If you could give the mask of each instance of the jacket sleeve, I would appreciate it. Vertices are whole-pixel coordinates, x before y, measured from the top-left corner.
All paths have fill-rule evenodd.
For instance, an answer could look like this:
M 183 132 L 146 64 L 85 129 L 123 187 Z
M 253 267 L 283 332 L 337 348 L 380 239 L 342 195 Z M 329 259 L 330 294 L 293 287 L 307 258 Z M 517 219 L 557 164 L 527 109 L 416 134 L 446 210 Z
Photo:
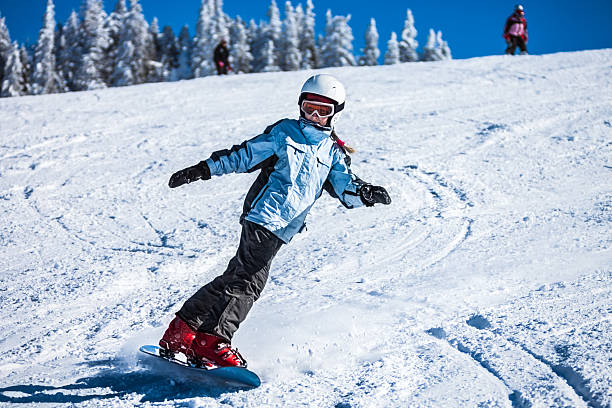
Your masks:
M 231 148 L 214 152 L 206 162 L 210 169 L 211 175 L 218 176 L 231 173 L 240 173 L 249 172 L 256 168 L 261 163 L 275 155 L 276 149 L 276 141 L 275 132 L 264 133 Z
M 354 208 L 363 206 L 364 204 L 360 196 L 361 187 L 367 183 L 360 179 L 351 172 L 350 165 L 350 157 L 345 155 L 343 159 L 337 162 L 332 166 L 327 179 L 323 187 L 332 197 L 339 199 L 342 204 L 347 208 Z
M 508 35 L 509 30 L 511 25 L 512 16 L 510 16 L 506 21 L 504 29 L 504 33 L 503 34 L 504 36 Z

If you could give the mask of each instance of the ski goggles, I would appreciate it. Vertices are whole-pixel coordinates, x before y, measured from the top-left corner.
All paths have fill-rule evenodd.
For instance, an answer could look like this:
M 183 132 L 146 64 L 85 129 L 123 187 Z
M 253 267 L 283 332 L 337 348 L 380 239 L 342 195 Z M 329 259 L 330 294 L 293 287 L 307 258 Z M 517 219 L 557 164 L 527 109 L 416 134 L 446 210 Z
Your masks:
M 313 115 L 315 111 L 320 118 L 325 118 L 329 117 L 333 115 L 335 110 L 334 104 L 327 103 L 307 100 L 303 100 L 301 104 L 301 110 L 308 115 Z

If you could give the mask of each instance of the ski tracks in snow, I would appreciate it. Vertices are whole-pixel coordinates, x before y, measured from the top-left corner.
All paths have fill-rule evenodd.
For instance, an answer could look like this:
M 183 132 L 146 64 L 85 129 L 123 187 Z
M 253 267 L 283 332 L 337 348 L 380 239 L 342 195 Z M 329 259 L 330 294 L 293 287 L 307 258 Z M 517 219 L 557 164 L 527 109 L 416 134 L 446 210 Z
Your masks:
M 422 271 L 434 265 L 457 249 L 471 234 L 471 227 L 474 221 L 471 217 L 463 215 L 465 209 L 475 206 L 468 197 L 467 193 L 447 180 L 438 173 L 419 169 L 416 165 L 409 165 L 403 169 L 409 177 L 414 178 L 433 197 L 434 205 L 424 205 L 414 216 L 417 221 L 424 223 L 429 231 L 425 243 L 427 247 L 437 249 L 432 254 L 411 254 L 412 258 L 420 261 L 413 269 Z
M 478 312 L 466 318 L 460 323 L 451 323 L 447 326 L 430 328 L 427 333 L 470 357 L 477 364 L 501 382 L 509 390 L 508 397 L 514 407 L 590 406 L 597 408 L 611 406 L 612 396 L 608 365 L 612 358 L 611 340 L 612 324 L 610 317 L 612 296 L 611 289 L 603 284 L 612 278 L 612 271 L 601 271 L 573 282 L 562 282 L 546 285 L 504 306 Z M 585 314 L 590 316 L 588 323 L 583 320 Z M 585 292 L 595 296 L 584 296 Z M 601 356 L 596 359 L 587 356 Z

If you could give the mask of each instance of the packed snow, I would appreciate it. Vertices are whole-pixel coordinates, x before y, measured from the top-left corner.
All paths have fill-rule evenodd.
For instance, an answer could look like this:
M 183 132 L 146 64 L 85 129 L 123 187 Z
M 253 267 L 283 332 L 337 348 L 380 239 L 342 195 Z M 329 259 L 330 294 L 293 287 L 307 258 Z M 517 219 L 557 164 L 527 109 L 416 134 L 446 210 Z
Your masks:
M 256 174 L 238 174 L 168 189 L 168 176 L 209 156 L 211 152 L 242 142 L 283 117 L 297 118 L 297 96 L 303 81 L 315 71 L 238 75 L 65 94 L 0 99 L 0 405 L 10 407 L 45 406 L 165 406 L 460 407 L 612 407 L 612 49 L 537 56 L 497 56 L 455 61 L 325 69 L 345 83 L 349 96 L 337 133 L 359 151 L 353 155 L 353 171 L 364 180 L 387 187 L 393 201 L 391 205 L 347 210 L 326 194 L 317 202 L 307 221 L 309 228 L 280 250 L 264 292 L 233 341 L 264 382 L 258 389 L 239 389 L 189 376 L 136 352 L 139 344 L 155 344 L 184 300 L 222 271 L 238 246 L 242 201 Z

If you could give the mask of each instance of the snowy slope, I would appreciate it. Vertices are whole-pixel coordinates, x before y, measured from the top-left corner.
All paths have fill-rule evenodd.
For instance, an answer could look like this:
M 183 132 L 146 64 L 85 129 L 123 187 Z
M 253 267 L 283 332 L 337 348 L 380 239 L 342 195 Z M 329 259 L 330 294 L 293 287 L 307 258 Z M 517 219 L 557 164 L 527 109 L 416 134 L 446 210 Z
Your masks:
M 308 217 L 308 231 L 296 237 L 275 259 L 268 287 L 233 340 L 265 383 L 258 389 L 242 392 L 184 378 L 171 382 L 164 367 L 152 366 L 134 352 L 139 344 L 156 342 L 182 302 L 200 286 L 224 270 L 237 245 L 242 200 L 255 174 L 231 175 L 170 190 L 166 182 L 171 173 L 256 134 L 281 117 L 297 117 L 297 91 L 310 72 L 256 74 L 58 95 L 0 99 L 0 406 L 183 406 L 444 407 L 612 406 L 612 49 L 527 57 L 500 56 L 443 62 L 324 70 L 342 79 L 348 90 L 347 109 L 338 126 L 340 134 L 359 151 L 353 157 L 353 169 L 362 179 L 386 186 L 393 198 L 393 205 L 347 211 L 325 194 Z

